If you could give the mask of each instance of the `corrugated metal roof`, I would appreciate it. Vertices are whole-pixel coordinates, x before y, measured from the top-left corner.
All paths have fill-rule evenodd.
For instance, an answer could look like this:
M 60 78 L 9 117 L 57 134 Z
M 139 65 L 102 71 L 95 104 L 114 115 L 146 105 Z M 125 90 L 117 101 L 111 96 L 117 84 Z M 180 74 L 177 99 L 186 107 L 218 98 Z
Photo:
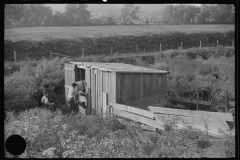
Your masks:
M 143 67 L 128 64 L 120 63 L 109 63 L 91 62 L 71 62 L 69 63 L 75 64 L 80 66 L 84 66 L 94 68 L 99 68 L 99 70 L 111 71 L 112 72 L 123 72 L 128 73 L 126 72 L 133 73 L 158 73 L 167 74 L 170 72 L 162 70 L 154 69 Z

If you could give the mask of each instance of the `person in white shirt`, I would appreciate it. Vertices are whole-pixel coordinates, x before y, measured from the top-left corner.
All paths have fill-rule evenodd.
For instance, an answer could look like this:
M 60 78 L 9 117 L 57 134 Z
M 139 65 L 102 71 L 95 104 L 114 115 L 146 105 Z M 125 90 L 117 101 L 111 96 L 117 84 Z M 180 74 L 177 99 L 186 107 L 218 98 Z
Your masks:
M 44 107 L 51 108 L 53 107 L 54 103 L 50 103 L 48 99 L 48 92 L 46 91 L 43 92 L 44 95 L 41 100 L 41 102 Z

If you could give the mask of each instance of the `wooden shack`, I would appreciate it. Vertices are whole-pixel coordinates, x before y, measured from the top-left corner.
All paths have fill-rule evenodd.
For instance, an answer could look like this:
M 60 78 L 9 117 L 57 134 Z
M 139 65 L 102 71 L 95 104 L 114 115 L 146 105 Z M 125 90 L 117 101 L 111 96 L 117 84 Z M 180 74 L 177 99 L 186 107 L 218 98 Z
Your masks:
M 104 116 L 112 114 L 111 103 L 117 103 L 127 105 L 143 109 L 148 110 L 148 106 L 151 105 L 157 106 L 160 102 L 161 104 L 166 103 L 167 95 L 167 77 L 168 71 L 159 70 L 136 66 L 128 64 L 118 63 L 108 63 L 86 62 L 71 62 L 69 63 L 65 63 L 65 96 L 67 96 L 73 82 L 77 82 L 82 80 L 86 80 L 87 103 L 88 109 L 86 114 L 90 114 Z

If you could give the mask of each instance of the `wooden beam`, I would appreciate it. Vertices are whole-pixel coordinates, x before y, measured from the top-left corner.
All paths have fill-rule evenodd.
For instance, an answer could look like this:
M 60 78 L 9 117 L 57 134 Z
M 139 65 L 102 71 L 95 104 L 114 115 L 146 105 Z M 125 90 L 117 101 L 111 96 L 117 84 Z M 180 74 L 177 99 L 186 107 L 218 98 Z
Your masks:
M 175 101 L 183 102 L 188 103 L 197 103 L 197 100 L 193 100 L 182 98 L 176 97 L 172 97 L 172 100 Z M 205 101 L 199 100 L 199 104 L 206 105 L 211 105 L 211 102 L 209 101 Z
M 172 100 L 175 101 L 189 103 L 197 103 L 197 100 L 193 100 L 179 97 L 171 97 Z M 205 101 L 199 100 L 199 104 L 206 105 L 211 105 L 211 101 Z M 229 101 L 229 105 L 235 107 L 235 101 Z M 226 104 L 224 103 L 219 103 L 219 104 L 224 106 Z
M 224 121 L 228 121 L 233 122 L 233 117 L 231 113 L 224 113 L 216 112 L 198 111 L 187 110 L 179 109 L 173 109 L 169 108 L 159 107 L 148 106 L 149 110 L 154 113 L 166 114 L 171 115 L 176 115 L 188 117 L 202 118 L 206 119 L 207 118 L 218 118 Z
M 140 115 L 146 117 L 153 119 L 154 119 L 154 114 L 151 112 L 141 109 L 139 109 L 137 108 L 124 105 L 115 103 L 112 104 L 112 105 L 114 109 L 116 109 L 124 111 L 129 112 Z
M 126 112 L 121 110 L 115 109 L 113 109 L 114 114 L 119 116 L 133 120 L 147 125 L 151 126 L 155 128 L 163 129 L 164 123 L 162 122 L 155 121 L 155 120 L 144 117 L 128 112 Z
M 145 70 L 147 71 L 141 70 L 143 71 L 139 70 L 111 70 L 109 69 L 108 71 L 116 72 L 127 73 L 148 73 L 163 74 L 170 74 L 170 72 L 169 72 L 165 71 L 167 72 L 157 71 L 149 71 Z

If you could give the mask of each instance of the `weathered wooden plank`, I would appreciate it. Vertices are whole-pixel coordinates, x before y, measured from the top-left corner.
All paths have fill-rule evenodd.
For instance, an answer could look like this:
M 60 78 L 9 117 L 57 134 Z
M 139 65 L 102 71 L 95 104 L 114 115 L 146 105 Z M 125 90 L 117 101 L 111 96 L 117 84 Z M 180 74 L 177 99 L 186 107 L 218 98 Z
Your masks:
M 98 115 L 98 72 L 96 68 L 95 71 L 96 82 L 95 87 L 96 89 L 95 94 L 95 99 L 96 97 L 95 102 L 96 115 Z
M 106 93 L 106 81 L 105 76 L 106 78 L 106 72 L 104 71 L 102 71 L 102 80 L 103 86 L 102 87 L 102 91 Z
M 135 85 L 136 85 L 135 89 L 136 87 L 135 93 L 136 91 L 136 95 L 135 100 L 139 100 L 140 98 L 140 87 L 141 89 L 140 84 L 140 75 L 142 74 L 137 74 Z
M 121 103 L 120 99 L 121 95 L 120 96 L 121 92 L 120 94 L 121 91 L 121 88 L 120 81 L 121 83 L 120 79 L 121 81 L 120 77 L 121 79 L 121 74 L 116 74 L 117 78 L 116 76 L 116 101 L 117 103 Z
M 205 124 L 201 124 L 197 121 L 195 121 L 191 123 L 193 128 L 196 129 L 203 131 L 203 132 L 207 130 L 206 129 L 204 125 Z M 167 115 L 161 115 L 163 114 L 156 116 L 155 115 L 156 121 L 161 122 L 165 124 L 166 124 L 167 119 L 168 120 L 171 120 L 171 118 L 168 118 Z M 208 129 L 208 133 L 212 134 L 217 135 L 221 134 L 221 131 L 220 133 L 217 127 L 209 127 Z M 182 124 L 180 120 L 175 126 L 172 126 L 176 129 L 183 129 L 187 126 L 183 123 Z M 163 117 L 161 116 L 166 116 L 164 117 L 165 121 L 161 118 Z M 190 121 L 191 121 L 190 117 L 189 120 Z M 201 119 L 198 120 L 201 121 Z M 186 117 L 185 118 L 186 120 Z M 197 123 L 194 123 L 195 122 Z
M 189 103 L 197 103 L 197 100 L 194 100 L 182 98 L 176 97 L 175 97 L 170 98 L 174 101 L 182 102 Z M 211 101 L 205 101 L 199 100 L 199 104 L 206 105 L 211 105 Z M 230 106 L 236 107 L 235 106 L 235 101 L 231 101 L 229 102 Z M 219 105 L 223 106 L 226 104 L 224 103 L 219 103 Z
M 183 102 L 188 103 L 197 103 L 197 100 L 193 100 L 182 98 L 177 97 L 173 97 L 172 100 L 175 101 Z M 199 100 L 199 104 L 206 105 L 211 105 L 211 102 L 209 101 L 205 101 Z
M 110 115 L 110 108 L 109 104 L 111 103 L 111 92 L 110 88 L 111 84 L 110 76 L 111 72 L 108 72 L 108 77 L 107 75 L 108 79 L 108 87 L 107 85 L 108 88 L 107 89 L 108 93 L 107 91 L 108 95 L 108 100 L 107 111 L 109 117 Z
M 87 108 L 87 114 L 90 114 L 91 106 L 91 94 L 90 96 L 91 90 L 90 92 L 91 84 L 91 75 L 90 68 L 87 68 L 85 69 L 86 75 L 85 74 L 86 80 L 86 90 L 87 102 L 87 106 L 88 110 Z
M 107 106 L 107 93 L 103 92 L 103 102 L 102 100 L 103 104 L 103 117 L 106 117 L 106 114 L 107 110 L 106 112 Z
M 111 84 L 112 90 L 112 103 L 116 103 L 116 72 L 112 72 L 111 74 L 111 78 L 112 86 Z M 111 112 L 113 112 L 112 108 L 111 107 Z
M 197 126 L 199 128 L 206 129 L 205 126 L 206 123 L 208 127 L 208 129 L 212 130 L 216 130 L 220 129 L 227 133 L 230 129 L 226 121 L 223 121 L 215 118 L 211 118 L 207 120 L 204 120 L 200 118 L 190 117 L 178 116 L 172 115 L 158 114 L 154 114 L 156 119 L 159 120 L 165 121 L 174 119 L 178 121 L 176 122 L 180 124 L 186 124 L 183 122 L 187 122 L 189 124 L 193 127 Z
M 103 114 L 102 112 L 103 112 L 102 104 L 103 104 L 102 96 L 103 98 L 103 90 L 102 92 L 103 88 L 103 80 L 102 82 L 103 78 L 102 75 L 102 71 L 98 71 L 100 72 L 100 94 L 99 92 L 100 100 L 100 104 L 99 102 L 100 108 L 100 114 L 102 118 Z
M 151 112 L 144 110 L 133 107 L 132 107 L 125 105 L 114 103 L 112 105 L 114 109 L 122 110 L 128 112 L 129 112 L 140 115 L 146 117 L 153 119 L 154 119 L 154 114 Z
M 118 69 L 114 70 L 115 69 L 110 69 L 107 71 L 111 71 L 123 73 L 147 73 L 162 74 L 169 74 L 170 72 L 156 71 L 152 70 L 154 71 L 150 70 L 144 70 L 140 69 L 132 70 L 122 70 Z
M 91 71 L 91 115 L 94 115 L 94 110 L 95 106 L 94 108 L 95 104 L 95 76 L 94 69 L 90 69 Z
M 158 107 L 148 106 L 149 110 L 154 113 L 158 113 L 172 115 L 176 115 L 188 117 L 193 117 L 206 119 L 207 118 L 218 118 L 224 121 L 228 121 L 232 122 L 233 120 L 232 114 L 230 113 L 211 112 L 203 111 L 193 111 L 191 110 L 175 109 L 160 107 Z
M 128 102 L 128 93 L 129 93 L 127 84 L 127 80 L 128 78 L 126 74 L 122 74 L 123 78 L 123 82 L 121 87 L 122 87 L 123 94 L 121 95 L 123 96 L 122 103 L 126 102 L 127 100 Z
M 100 86 L 100 77 L 98 69 L 97 70 L 97 112 L 98 114 L 96 115 L 100 115 L 100 104 L 99 106 L 100 102 L 100 90 L 99 92 Z
M 152 119 L 144 117 L 128 112 L 122 111 L 123 110 L 113 109 L 114 114 L 119 116 L 133 120 L 141 123 L 146 124 L 153 127 L 161 129 L 163 129 L 164 123 L 162 122 L 156 121 Z
M 140 82 L 139 86 L 140 90 L 140 99 L 144 99 L 144 85 L 143 74 L 140 74 Z

